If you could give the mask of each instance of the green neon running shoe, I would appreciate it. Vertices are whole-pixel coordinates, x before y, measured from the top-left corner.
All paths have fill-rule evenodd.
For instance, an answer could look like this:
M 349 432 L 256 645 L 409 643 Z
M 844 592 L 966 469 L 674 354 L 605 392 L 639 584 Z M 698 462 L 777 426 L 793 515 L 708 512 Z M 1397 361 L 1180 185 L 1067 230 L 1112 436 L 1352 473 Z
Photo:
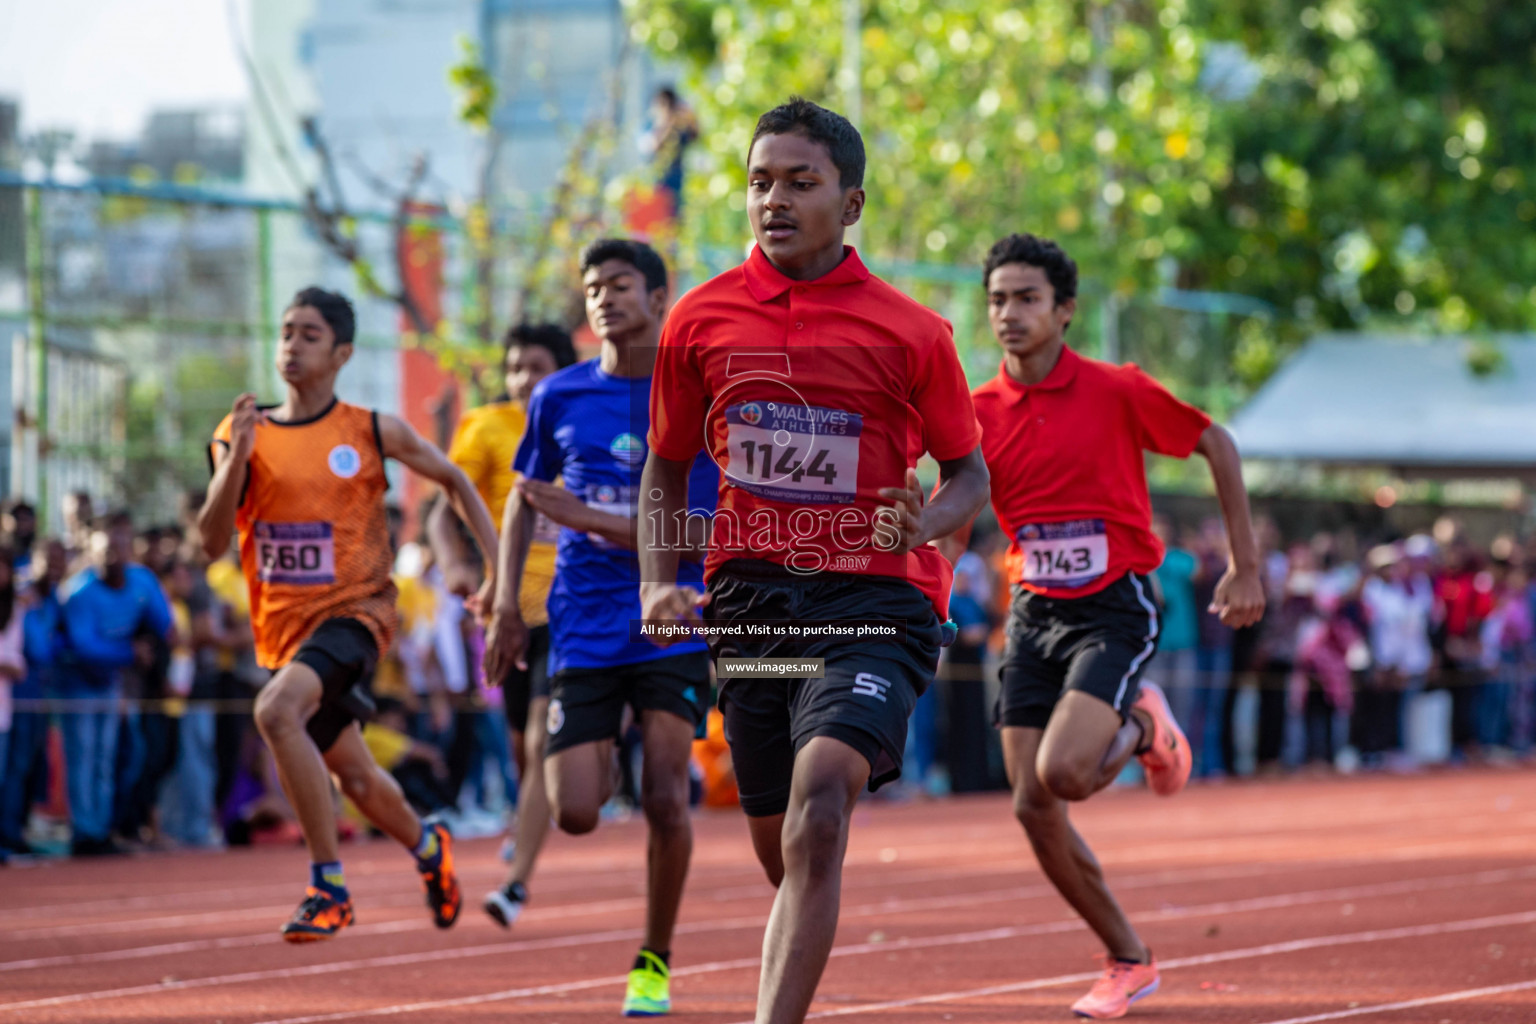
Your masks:
M 671 1010 L 670 989 L 670 971 L 668 965 L 659 957 L 648 950 L 641 950 L 639 956 L 644 965 L 630 971 L 622 1013 L 626 1017 L 648 1017 L 667 1015 Z

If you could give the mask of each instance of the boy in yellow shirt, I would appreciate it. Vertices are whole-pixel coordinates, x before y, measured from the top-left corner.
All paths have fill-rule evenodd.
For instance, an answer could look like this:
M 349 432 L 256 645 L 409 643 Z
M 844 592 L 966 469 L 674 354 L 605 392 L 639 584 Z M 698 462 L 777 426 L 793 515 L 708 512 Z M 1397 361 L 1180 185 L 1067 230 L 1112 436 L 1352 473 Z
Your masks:
M 505 927 L 511 927 L 528 898 L 526 886 L 549 828 L 550 811 L 543 778 L 543 753 L 547 735 L 546 720 L 550 689 L 547 668 L 549 636 L 546 602 L 553 579 L 558 528 L 540 515 L 525 567 L 520 594 L 520 612 L 530 631 L 526 670 L 513 669 L 504 680 L 489 680 L 492 685 L 500 684 L 519 775 L 518 804 L 513 861 L 505 886 L 487 895 L 484 905 L 488 915 Z M 507 398 L 468 411 L 460 421 L 447 457 L 468 475 L 498 524 L 502 522 L 506 501 L 519 476 L 511 468 L 526 427 L 526 403 L 535 385 L 548 375 L 577 361 L 570 333 L 555 325 L 517 324 L 506 333 L 503 365 Z M 479 585 L 481 570 L 446 502 L 439 502 L 428 526 L 429 539 L 449 590 L 464 597 L 475 593 Z M 495 552 L 481 553 L 494 561 Z

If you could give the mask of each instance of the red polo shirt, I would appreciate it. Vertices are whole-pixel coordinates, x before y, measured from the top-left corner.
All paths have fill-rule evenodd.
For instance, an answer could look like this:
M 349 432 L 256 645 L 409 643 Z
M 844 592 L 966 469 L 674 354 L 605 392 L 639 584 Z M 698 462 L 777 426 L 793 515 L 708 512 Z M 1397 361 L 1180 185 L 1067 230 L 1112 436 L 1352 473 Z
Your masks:
M 1011 540 L 1005 561 L 1010 581 L 1052 597 L 1081 597 L 1100 591 L 1128 572 L 1148 573 L 1160 566 L 1164 549 L 1150 529 L 1151 509 L 1142 451 L 1188 458 L 1211 421 L 1203 412 L 1181 401 L 1133 364 L 1119 366 L 1079 356 L 1065 347 L 1056 365 L 1041 383 L 1028 387 L 1010 378 L 1005 369 L 972 393 L 983 432 L 983 452 L 991 474 L 991 497 L 999 523 Z
M 904 486 L 905 471 L 925 452 L 942 461 L 963 457 L 977 448 L 981 435 L 947 321 L 868 272 L 851 246 L 839 267 L 815 281 L 794 281 L 779 272 L 755 246 L 746 263 L 686 293 L 667 318 L 652 384 L 649 447 L 665 459 L 687 460 L 706 447 L 723 471 L 706 576 L 732 557 L 765 559 L 808 572 L 824 571 L 899 577 L 917 585 L 945 617 L 952 570 L 932 546 L 901 556 L 888 551 L 895 534 L 875 520 L 880 488 Z

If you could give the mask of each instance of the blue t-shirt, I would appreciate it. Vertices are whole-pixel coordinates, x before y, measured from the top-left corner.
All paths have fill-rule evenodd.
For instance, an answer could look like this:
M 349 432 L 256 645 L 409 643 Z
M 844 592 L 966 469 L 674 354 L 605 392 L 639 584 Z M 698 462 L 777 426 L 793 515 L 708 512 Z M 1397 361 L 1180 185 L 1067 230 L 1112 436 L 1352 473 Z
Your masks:
M 1197 646 L 1199 635 L 1198 609 L 1192 580 L 1197 568 L 1197 560 L 1193 554 L 1180 548 L 1168 547 L 1162 564 L 1154 572 L 1163 597 L 1163 620 L 1159 648 L 1164 651 L 1186 650 Z
M 641 473 L 647 456 L 650 377 L 626 378 L 603 373 L 596 358 L 558 371 L 537 384 L 529 401 L 526 430 L 513 467 L 529 478 L 549 482 L 561 477 L 564 487 L 601 512 L 633 518 L 638 512 Z M 555 577 L 548 600 L 551 646 L 549 672 L 570 668 L 596 668 L 641 662 L 707 649 L 701 641 L 660 648 L 645 640 L 630 640 L 630 623 L 641 618 L 638 554 L 596 536 L 562 527 L 557 546 Z M 689 481 L 689 511 L 711 516 L 715 508 L 720 472 L 706 454 L 698 456 Z M 677 583 L 703 589 L 703 562 L 680 562 Z
M 94 569 L 83 570 L 67 581 L 62 588 L 62 610 L 65 639 L 65 665 L 74 670 L 84 682 L 99 686 L 110 685 L 119 671 L 134 663 L 133 639 L 144 628 L 162 637 L 172 626 L 172 614 L 164 593 L 154 573 L 144 566 L 130 565 L 125 568 L 124 586 L 112 588 L 100 578 Z

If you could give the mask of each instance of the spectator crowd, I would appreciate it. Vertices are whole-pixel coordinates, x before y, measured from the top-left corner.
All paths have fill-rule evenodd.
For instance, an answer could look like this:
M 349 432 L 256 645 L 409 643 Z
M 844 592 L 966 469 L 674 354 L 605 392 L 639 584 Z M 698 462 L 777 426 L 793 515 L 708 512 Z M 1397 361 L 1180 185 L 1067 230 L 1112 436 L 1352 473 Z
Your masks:
M 138 529 L 125 511 L 94 515 L 89 495 L 67 495 L 61 536 L 39 537 L 34 509 L 21 499 L 5 504 L 0 535 L 0 857 L 66 850 L 81 857 L 160 846 L 207 847 L 299 839 L 267 753 L 250 720 L 251 701 L 268 676 L 254 661 L 247 594 L 236 550 L 211 563 L 201 552 L 193 525 L 202 495 L 190 493 L 177 523 Z M 1425 763 L 1513 763 L 1536 749 L 1536 537 L 1474 546 L 1446 519 L 1433 532 L 1369 540 L 1343 530 L 1284 542 L 1272 524 L 1261 524 L 1269 608 L 1258 626 L 1233 632 L 1206 610 L 1226 564 L 1226 542 L 1218 519 L 1180 526 L 1160 515 L 1154 524 L 1168 551 L 1156 577 L 1164 608 L 1159 648 L 1147 674 L 1165 687 L 1194 750 L 1196 779 L 1311 769 L 1412 770 Z M 443 579 L 426 544 L 400 542 L 401 516 L 392 514 L 401 631 L 374 682 L 379 715 L 363 730 L 366 742 L 421 812 L 447 815 L 462 835 L 497 834 L 517 789 L 499 690 L 482 684 L 479 628 Z M 1001 573 L 1003 539 L 979 531 L 957 565 L 951 612 L 960 634 L 912 716 L 907 788 L 943 792 L 992 788 L 1001 778 L 989 713 L 1009 594 Z M 698 746 L 697 790 L 712 804 L 730 802 L 729 758 L 706 738 Z M 626 789 L 635 789 L 635 772 L 625 759 Z
M 1155 574 L 1164 609 L 1159 645 L 1146 677 L 1162 684 L 1195 754 L 1192 778 L 1208 780 L 1298 770 L 1411 770 L 1427 764 L 1513 763 L 1536 753 L 1536 537 L 1502 536 L 1479 548 L 1467 540 L 1454 520 L 1441 519 L 1432 532 L 1364 539 L 1348 529 L 1284 541 L 1272 522 L 1260 521 L 1268 608 L 1259 625 L 1234 632 L 1207 611 L 1228 559 L 1221 520 L 1177 525 L 1158 515 L 1153 526 L 1166 546 L 1166 558 Z M 951 613 L 962 633 L 941 664 L 939 680 L 914 711 L 908 754 L 908 781 L 931 791 L 958 791 L 1002 785 L 1000 756 L 978 766 L 975 751 L 990 733 L 990 692 L 1010 595 L 1000 569 L 1006 538 L 978 533 L 958 564 Z

